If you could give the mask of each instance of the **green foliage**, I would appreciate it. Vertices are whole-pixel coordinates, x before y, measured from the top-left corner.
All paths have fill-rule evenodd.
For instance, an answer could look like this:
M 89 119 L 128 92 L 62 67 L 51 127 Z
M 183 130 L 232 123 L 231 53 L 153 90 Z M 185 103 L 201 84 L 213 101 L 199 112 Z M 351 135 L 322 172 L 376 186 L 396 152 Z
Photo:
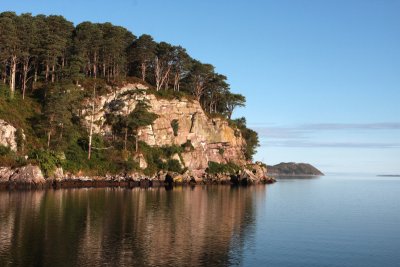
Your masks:
M 222 155 L 224 154 L 225 150 L 223 148 L 219 148 L 218 151 L 219 154 Z
M 24 145 L 24 141 L 23 130 L 22 132 L 21 128 L 18 128 L 15 135 L 16 135 L 15 137 L 17 145 L 17 150 L 20 151 L 23 149 Z
M 8 147 L 1 145 L 0 146 L 0 156 L 5 156 L 11 154 L 11 149 Z
M 18 129 L 17 136 L 17 145 L 22 145 L 22 140 L 19 140 L 21 131 L 22 128 L 26 137 L 26 142 L 29 146 L 34 147 L 40 146 L 40 141 L 34 133 L 32 125 L 32 120 L 40 111 L 40 104 L 33 98 L 27 97 L 23 100 L 21 95 L 17 92 L 12 100 L 9 95 L 9 87 L 4 85 L 0 83 L 0 119 L 4 120 L 10 123 Z
M 156 91 L 155 89 L 150 89 L 148 90 L 147 90 L 149 94 L 151 94 L 155 95 L 157 99 L 161 99 L 172 100 L 176 99 L 179 100 L 185 99 L 192 100 L 193 98 L 191 95 L 186 92 L 182 91 L 163 90 Z
M 223 114 L 230 118 L 234 108 L 244 105 L 245 99 L 243 95 L 231 93 L 226 76 L 215 72 L 215 68 L 212 64 L 204 63 L 191 57 L 183 47 L 163 42 L 156 42 L 150 35 L 144 34 L 137 38 L 129 31 L 123 27 L 114 25 L 110 23 L 94 23 L 86 21 L 75 26 L 63 17 L 55 15 L 38 15 L 24 14 L 18 15 L 13 12 L 1 12 L 0 17 L 0 68 L 10 81 L 11 73 L 18 73 L 16 83 L 24 93 L 29 89 L 34 89 L 41 83 L 52 83 L 66 81 L 81 85 L 90 92 L 94 85 L 98 86 L 99 96 L 127 82 L 141 83 L 156 89 L 149 91 L 160 98 L 173 99 L 192 98 L 198 100 L 207 112 Z M 127 74 L 136 77 L 126 78 Z
M 238 107 L 244 107 L 245 105 L 246 100 L 244 96 L 240 94 L 238 94 L 226 93 L 223 98 L 222 101 L 225 107 L 223 110 L 223 112 L 227 114 L 228 119 L 231 119 L 232 114 L 235 108 Z
M 166 169 L 169 171 L 180 173 L 182 172 L 182 168 L 180 162 L 178 160 L 174 159 L 168 159 L 166 166 Z
M 174 136 L 178 136 L 179 124 L 178 120 L 176 119 L 175 119 L 171 121 L 171 126 L 173 130 L 174 134 Z
M 194 147 L 191 141 L 192 140 L 187 140 L 186 142 L 181 145 L 181 146 L 184 150 L 185 151 L 193 151 L 194 149 Z
M 237 165 L 231 162 L 229 162 L 226 164 L 219 163 L 211 161 L 208 162 L 208 167 L 206 170 L 207 173 L 212 174 L 234 174 L 240 170 L 241 168 Z
M 138 102 L 135 108 L 128 116 L 128 125 L 134 130 L 142 126 L 146 126 L 151 124 L 159 117 L 156 114 L 148 111 L 149 107 L 147 103 L 146 103 L 142 101 Z
M 87 150 L 88 146 L 88 141 L 87 137 L 78 138 L 69 144 L 65 151 L 66 160 L 62 162 L 63 168 L 67 171 L 74 173 L 80 172 L 89 175 L 100 175 L 113 174 L 128 173 L 135 170 L 139 170 L 138 164 L 129 154 L 126 158 L 123 151 L 114 148 L 104 149 L 106 150 L 94 149 L 107 146 L 102 137 L 94 134 L 92 142 L 93 147 L 91 159 L 88 160 Z
M 17 159 L 18 159 L 14 152 L 8 147 L 1 145 L 0 146 L 0 166 L 6 166 L 13 167 L 17 165 Z
M 29 153 L 29 158 L 37 162 L 39 165 L 45 176 L 48 177 L 53 174 L 54 170 L 61 165 L 62 162 L 55 152 L 46 150 L 34 150 Z
M 153 175 L 159 170 L 171 171 L 176 172 L 182 173 L 184 170 L 178 160 L 170 158 L 176 154 L 178 154 L 181 158 L 180 154 L 184 151 L 183 147 L 174 145 L 175 146 L 152 147 L 143 142 L 139 142 L 140 151 L 144 156 L 149 167 L 145 170 L 145 174 L 149 175 Z
M 259 145 L 258 133 L 251 129 L 247 128 L 246 123 L 246 119 L 243 117 L 238 119 L 229 121 L 230 125 L 239 129 L 243 138 L 245 139 L 246 143 L 246 145 L 244 153 L 247 160 L 252 160 L 253 156 L 257 151 L 258 150 L 256 150 Z
M 167 157 L 167 158 L 171 157 L 176 154 L 179 154 L 183 152 L 183 148 L 180 146 L 176 145 L 172 145 L 170 146 L 166 146 L 160 147 L 161 152 L 161 156 Z

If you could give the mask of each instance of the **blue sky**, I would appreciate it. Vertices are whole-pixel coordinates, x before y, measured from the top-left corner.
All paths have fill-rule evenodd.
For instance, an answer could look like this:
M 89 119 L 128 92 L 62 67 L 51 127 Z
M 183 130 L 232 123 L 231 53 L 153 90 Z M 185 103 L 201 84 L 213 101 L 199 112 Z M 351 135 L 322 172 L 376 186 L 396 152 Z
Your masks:
M 247 98 L 247 107 L 236 112 L 234 116 L 246 116 L 249 125 L 259 132 L 262 146 L 255 158 L 273 164 L 283 161 L 309 162 L 327 172 L 400 173 L 400 0 L 284 0 L 266 1 L 204 0 L 200 1 L 174 0 L 124 0 L 49 1 L 0 1 L 0 11 L 12 10 L 18 13 L 25 12 L 62 15 L 76 24 L 86 20 L 97 22 L 109 22 L 126 27 L 137 36 L 144 33 L 150 34 L 158 41 L 165 41 L 185 47 L 193 57 L 216 66 L 217 71 L 228 76 L 233 91 L 243 93 Z

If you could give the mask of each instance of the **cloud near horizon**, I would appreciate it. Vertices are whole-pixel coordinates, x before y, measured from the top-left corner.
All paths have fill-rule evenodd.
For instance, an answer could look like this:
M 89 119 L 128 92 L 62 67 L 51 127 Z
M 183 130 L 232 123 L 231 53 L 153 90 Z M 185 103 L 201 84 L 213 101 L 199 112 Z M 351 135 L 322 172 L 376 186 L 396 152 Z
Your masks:
M 385 140 L 385 142 L 365 141 L 360 142 L 346 139 L 346 133 L 350 132 L 365 136 L 365 133 L 370 133 L 380 131 L 400 131 L 400 123 L 394 122 L 386 122 L 384 123 L 326 123 L 304 124 L 289 127 L 285 127 L 273 125 L 253 124 L 253 129 L 259 133 L 261 142 L 261 146 L 272 147 L 292 147 L 296 148 L 301 147 L 311 148 L 315 147 L 334 148 L 364 148 L 381 149 L 400 148 L 400 138 L 396 138 L 396 140 Z M 344 137 L 345 140 L 338 141 L 331 138 L 328 140 L 316 140 L 311 136 L 318 134 L 319 136 L 334 131 L 336 136 Z

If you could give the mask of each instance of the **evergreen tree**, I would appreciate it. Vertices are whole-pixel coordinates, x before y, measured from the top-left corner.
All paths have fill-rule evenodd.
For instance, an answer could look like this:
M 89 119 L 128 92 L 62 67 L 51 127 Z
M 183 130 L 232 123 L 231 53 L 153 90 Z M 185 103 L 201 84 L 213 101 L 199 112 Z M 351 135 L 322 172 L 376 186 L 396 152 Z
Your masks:
M 18 35 L 17 20 L 18 18 L 14 12 L 4 12 L 0 14 L 0 47 L 1 57 L 5 63 L 5 72 L 7 72 L 7 68 L 9 68 L 9 77 L 10 93 L 12 99 L 16 88 L 16 81 L 17 67 L 18 61 L 20 54 L 20 46 L 21 44 Z
M 153 61 L 155 57 L 157 44 L 150 35 L 143 34 L 129 46 L 128 50 L 129 74 L 136 74 L 140 73 L 140 76 L 143 81 L 147 81 L 146 80 L 147 69 L 151 66 L 151 62 Z

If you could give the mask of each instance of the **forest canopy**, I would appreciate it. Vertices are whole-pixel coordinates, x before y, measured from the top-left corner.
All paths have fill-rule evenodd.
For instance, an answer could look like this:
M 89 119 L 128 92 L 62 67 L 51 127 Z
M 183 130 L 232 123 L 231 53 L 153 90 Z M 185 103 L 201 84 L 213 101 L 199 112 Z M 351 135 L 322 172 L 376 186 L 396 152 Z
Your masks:
M 239 94 L 232 94 L 226 76 L 216 72 L 214 65 L 203 63 L 191 57 L 183 47 L 163 42 L 157 42 L 149 35 L 145 34 L 138 37 L 125 28 L 108 23 L 100 23 L 82 22 L 74 27 L 73 23 L 58 15 L 39 15 L 33 16 L 29 13 L 18 15 L 13 12 L 2 12 L 0 16 L 0 72 L 3 83 L 9 84 L 11 98 L 18 88 L 24 99 L 26 92 L 36 88 L 39 82 L 54 83 L 67 80 L 77 82 L 84 78 L 103 78 L 108 84 L 123 80 L 128 76 L 135 76 L 150 85 L 157 91 L 165 91 L 182 92 L 193 96 L 207 112 L 222 114 L 230 118 L 234 108 L 245 104 L 245 97 Z

